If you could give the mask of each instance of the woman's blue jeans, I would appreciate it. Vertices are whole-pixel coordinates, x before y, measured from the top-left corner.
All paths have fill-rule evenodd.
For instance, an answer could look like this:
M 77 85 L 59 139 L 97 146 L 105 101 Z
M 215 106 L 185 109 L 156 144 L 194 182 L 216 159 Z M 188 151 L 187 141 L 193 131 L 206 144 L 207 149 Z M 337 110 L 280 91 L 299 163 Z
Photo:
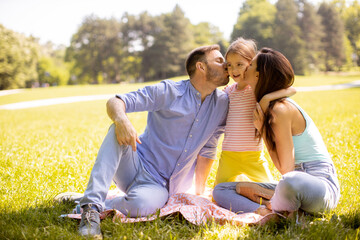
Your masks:
M 272 208 L 274 212 L 281 212 L 285 211 L 292 212 L 301 209 L 310 213 L 318 213 L 326 211 L 336 207 L 340 197 L 340 189 L 335 169 L 332 162 L 322 161 L 312 161 L 295 165 L 295 170 L 284 174 L 282 178 L 277 184 L 271 183 L 258 183 L 260 186 L 271 189 L 276 189 L 271 201 Z M 236 193 L 236 182 L 218 183 L 213 192 L 213 197 L 217 204 L 223 207 L 238 213 L 255 211 L 260 205 Z

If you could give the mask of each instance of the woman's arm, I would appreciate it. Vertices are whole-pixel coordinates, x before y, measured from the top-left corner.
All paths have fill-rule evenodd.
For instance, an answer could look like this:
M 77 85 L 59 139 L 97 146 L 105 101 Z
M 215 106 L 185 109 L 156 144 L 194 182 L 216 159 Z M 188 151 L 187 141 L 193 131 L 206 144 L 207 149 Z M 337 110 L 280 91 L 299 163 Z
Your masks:
M 262 137 L 268 149 L 271 158 L 275 166 L 279 171 L 282 175 L 290 171 L 294 171 L 295 162 L 294 149 L 292 137 L 292 132 L 291 128 L 292 120 L 292 110 L 286 102 L 277 102 L 272 110 L 273 114 L 273 119 L 272 126 L 274 134 L 274 140 L 276 144 L 276 148 L 271 150 L 269 147 L 268 140 L 263 132 Z M 262 126 L 263 118 L 263 114 L 261 109 L 258 104 L 254 114 L 254 125 L 258 130 Z
M 289 87 L 289 88 L 278 90 L 267 94 L 263 96 L 259 103 L 264 113 L 266 111 L 271 101 L 275 100 L 280 98 L 294 96 L 292 95 L 296 94 L 296 89 L 293 87 Z

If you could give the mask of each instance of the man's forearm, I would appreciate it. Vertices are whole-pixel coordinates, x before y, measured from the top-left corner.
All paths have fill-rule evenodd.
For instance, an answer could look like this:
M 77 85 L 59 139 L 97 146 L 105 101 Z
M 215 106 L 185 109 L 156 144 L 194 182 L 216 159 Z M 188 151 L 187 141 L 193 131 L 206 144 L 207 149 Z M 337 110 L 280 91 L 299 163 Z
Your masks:
M 126 119 L 126 108 L 125 103 L 121 99 L 114 97 L 110 99 L 109 99 L 106 105 L 107 107 L 107 113 L 111 120 L 115 123 L 124 119 L 125 117 Z
M 212 165 L 213 165 L 214 161 L 215 160 L 207 158 L 200 156 L 198 156 L 195 171 L 195 192 L 197 195 L 201 195 L 204 193 L 206 184 L 206 181 L 210 173 Z

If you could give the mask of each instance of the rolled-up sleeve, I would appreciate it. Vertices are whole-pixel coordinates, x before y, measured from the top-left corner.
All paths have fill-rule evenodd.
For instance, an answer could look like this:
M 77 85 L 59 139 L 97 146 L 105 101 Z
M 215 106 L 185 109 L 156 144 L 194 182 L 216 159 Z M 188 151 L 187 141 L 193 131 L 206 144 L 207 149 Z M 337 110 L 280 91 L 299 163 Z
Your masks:
M 124 101 L 126 108 L 127 113 L 133 112 L 148 111 L 156 111 L 165 101 L 165 94 L 164 94 L 166 87 L 164 82 L 162 82 L 157 84 L 145 87 L 136 91 L 131 92 L 124 94 L 117 94 L 116 97 Z

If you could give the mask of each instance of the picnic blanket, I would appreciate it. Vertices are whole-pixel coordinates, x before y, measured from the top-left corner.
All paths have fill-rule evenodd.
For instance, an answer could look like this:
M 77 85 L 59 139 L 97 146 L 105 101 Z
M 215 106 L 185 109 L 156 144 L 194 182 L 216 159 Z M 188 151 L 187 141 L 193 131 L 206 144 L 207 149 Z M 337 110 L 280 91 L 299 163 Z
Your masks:
M 110 210 L 106 210 L 100 214 L 100 218 L 103 219 L 110 216 L 113 216 L 113 220 L 119 220 L 124 223 L 129 223 L 145 221 L 151 221 L 157 218 L 160 218 L 178 212 L 188 221 L 196 225 L 205 224 L 209 222 L 215 222 L 219 224 L 223 224 L 228 223 L 241 226 L 248 225 L 261 225 L 274 215 L 276 215 L 275 213 L 264 216 L 254 213 L 245 213 L 237 214 L 221 207 L 207 198 L 187 193 L 179 193 L 170 197 L 166 205 L 157 213 L 146 217 L 130 218 L 119 211 L 114 209 Z M 72 214 L 67 214 L 63 216 L 75 219 L 81 219 L 81 209 L 78 205 L 74 210 Z M 120 195 L 115 191 L 113 190 L 108 193 L 107 199 L 111 199 Z

